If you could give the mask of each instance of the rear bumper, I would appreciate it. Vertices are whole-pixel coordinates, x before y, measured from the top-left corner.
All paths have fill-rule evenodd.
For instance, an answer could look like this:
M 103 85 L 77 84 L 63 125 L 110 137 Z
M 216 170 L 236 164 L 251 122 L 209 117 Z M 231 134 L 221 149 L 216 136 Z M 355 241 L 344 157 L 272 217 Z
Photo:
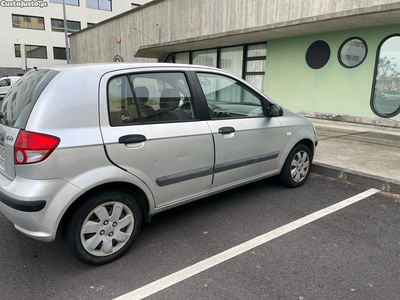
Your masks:
M 58 226 L 63 215 L 69 205 L 76 197 L 82 193 L 82 190 L 63 180 L 35 180 L 16 177 L 6 185 L 0 185 L 0 210 L 10 221 L 14 223 L 15 228 L 31 238 L 47 242 L 52 242 L 55 238 Z M 4 176 L 0 173 L 0 177 Z

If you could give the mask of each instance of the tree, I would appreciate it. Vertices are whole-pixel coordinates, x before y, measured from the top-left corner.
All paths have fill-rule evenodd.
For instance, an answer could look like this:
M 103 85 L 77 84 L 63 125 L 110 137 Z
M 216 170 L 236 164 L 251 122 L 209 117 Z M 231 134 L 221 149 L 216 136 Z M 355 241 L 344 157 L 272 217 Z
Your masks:
M 396 89 L 400 90 L 400 72 L 397 71 L 397 63 L 392 63 L 391 59 L 386 56 L 382 58 L 379 58 L 377 74 L 377 79 L 376 88 L 379 90 L 384 91 Z

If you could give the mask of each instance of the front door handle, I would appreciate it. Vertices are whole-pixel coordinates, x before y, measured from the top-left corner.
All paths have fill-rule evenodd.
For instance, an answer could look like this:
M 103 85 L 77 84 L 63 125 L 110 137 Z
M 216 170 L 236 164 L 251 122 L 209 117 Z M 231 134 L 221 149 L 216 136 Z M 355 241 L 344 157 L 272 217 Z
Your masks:
M 219 128 L 219 133 L 222 134 L 229 134 L 235 132 L 235 128 L 231 127 L 223 127 Z
M 132 135 L 126 135 L 119 138 L 119 143 L 123 144 L 140 143 L 144 142 L 147 140 L 145 136 L 144 135 L 134 134 Z

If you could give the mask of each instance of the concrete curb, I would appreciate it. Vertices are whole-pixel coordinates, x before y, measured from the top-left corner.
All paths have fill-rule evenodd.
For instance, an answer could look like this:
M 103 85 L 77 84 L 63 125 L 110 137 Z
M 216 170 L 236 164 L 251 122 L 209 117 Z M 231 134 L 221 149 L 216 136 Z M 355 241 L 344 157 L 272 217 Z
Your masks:
M 342 168 L 330 165 L 316 162 L 313 162 L 311 169 L 312 172 L 323 175 L 327 177 L 334 178 L 339 180 L 346 181 L 356 184 L 361 185 L 372 188 L 380 189 L 382 191 L 398 194 L 400 194 L 400 181 L 372 175 L 364 173 Z
M 302 115 L 308 118 L 319 120 L 335 122 L 340 124 L 344 122 L 359 126 L 361 125 L 365 125 L 377 127 L 382 127 L 388 129 L 400 129 L 400 122 L 399 120 L 383 118 L 360 117 L 356 116 L 348 115 L 325 113 L 309 111 L 296 111 L 297 113 Z

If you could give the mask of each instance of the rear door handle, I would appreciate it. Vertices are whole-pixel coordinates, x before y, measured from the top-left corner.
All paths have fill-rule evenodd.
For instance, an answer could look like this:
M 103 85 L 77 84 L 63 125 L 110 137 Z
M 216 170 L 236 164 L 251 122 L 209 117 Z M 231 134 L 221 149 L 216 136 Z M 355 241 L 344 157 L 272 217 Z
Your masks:
M 132 135 L 126 135 L 119 138 L 119 143 L 123 144 L 140 143 L 144 142 L 147 140 L 145 136 L 143 135 L 136 134 Z
M 219 133 L 222 134 L 229 134 L 235 132 L 235 128 L 231 127 L 223 127 L 219 128 Z

